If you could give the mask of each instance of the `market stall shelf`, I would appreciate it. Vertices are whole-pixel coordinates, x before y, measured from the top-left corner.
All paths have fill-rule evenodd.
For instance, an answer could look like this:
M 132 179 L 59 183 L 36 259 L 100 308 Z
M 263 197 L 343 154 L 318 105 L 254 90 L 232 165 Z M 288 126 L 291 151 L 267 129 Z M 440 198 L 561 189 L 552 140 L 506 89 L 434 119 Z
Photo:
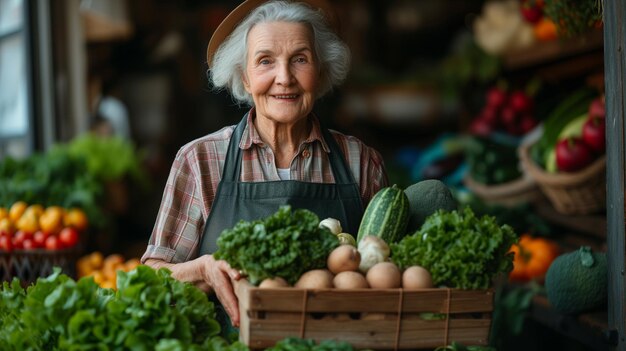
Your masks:
M 0 277 L 1 281 L 10 281 L 16 277 L 25 286 L 35 282 L 40 277 L 45 277 L 52 274 L 54 266 L 61 268 L 62 272 L 72 277 L 76 277 L 75 267 L 75 263 L 81 251 L 75 248 L 50 251 L 45 249 L 27 250 L 15 250 L 11 252 L 6 252 L 0 251 Z
M 454 341 L 467 345 L 487 345 L 493 307 L 493 290 L 464 290 L 440 288 L 417 290 L 391 289 L 361 289 L 349 290 L 329 289 L 311 290 L 295 288 L 282 288 L 268 289 L 255 287 L 244 280 L 236 283 L 236 293 L 239 299 L 241 319 L 240 340 L 253 349 L 261 349 L 273 346 L 278 341 L 289 336 L 313 339 L 317 341 L 333 339 L 348 342 L 358 349 L 366 348 L 383 350 L 398 349 L 434 348 Z

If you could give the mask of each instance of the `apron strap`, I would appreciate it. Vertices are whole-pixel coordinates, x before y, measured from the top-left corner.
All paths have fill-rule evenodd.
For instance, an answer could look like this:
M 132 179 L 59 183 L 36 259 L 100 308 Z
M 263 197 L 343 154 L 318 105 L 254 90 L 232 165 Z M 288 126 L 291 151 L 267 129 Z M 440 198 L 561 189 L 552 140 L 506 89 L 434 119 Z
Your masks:
M 353 175 L 347 162 L 346 161 L 342 151 L 334 138 L 328 129 L 324 128 L 320 122 L 320 127 L 324 139 L 328 145 L 330 150 L 329 159 L 335 180 L 336 184 L 356 184 Z
M 241 121 L 239 122 L 234 130 L 230 140 L 225 160 L 222 179 L 227 181 L 238 182 L 240 178 L 241 170 L 241 150 L 239 146 L 241 140 L 246 126 L 249 113 L 246 113 Z

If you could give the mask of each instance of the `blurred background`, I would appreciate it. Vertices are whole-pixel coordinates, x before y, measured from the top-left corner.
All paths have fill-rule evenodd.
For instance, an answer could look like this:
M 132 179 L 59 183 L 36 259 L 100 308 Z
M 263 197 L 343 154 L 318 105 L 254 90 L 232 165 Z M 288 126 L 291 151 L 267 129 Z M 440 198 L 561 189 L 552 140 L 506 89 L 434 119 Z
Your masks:
M 554 145 L 567 124 L 589 111 L 592 99 L 604 102 L 604 62 L 601 2 L 565 0 L 438 0 L 332 0 L 341 22 L 341 35 L 352 50 L 352 69 L 346 83 L 316 103 L 315 111 L 327 126 L 357 137 L 382 152 L 392 182 L 404 187 L 425 179 L 439 179 L 448 185 L 461 203 L 471 204 L 479 212 L 497 214 L 502 221 L 515 226 L 516 232 L 554 238 L 564 232 L 581 234 L 558 237 L 560 245 L 568 250 L 584 243 L 599 249 L 606 249 L 605 187 L 584 179 L 602 192 L 582 201 L 552 194 L 540 184 L 542 174 L 566 172 L 554 165 Z M 15 203 L 22 202 L 22 210 L 16 209 L 15 222 L 28 206 L 39 205 L 44 210 L 52 206 L 83 211 L 87 235 L 81 236 L 81 255 L 93 252 L 138 259 L 144 251 L 155 220 L 167 176 L 176 152 L 187 142 L 237 122 L 248 109 L 237 106 L 227 93 L 213 90 L 207 81 L 206 47 L 213 31 L 239 0 L 0 0 L 0 204 L 9 219 Z M 523 145 L 540 144 L 526 155 L 540 166 L 534 175 L 521 156 Z M 3 221 L 0 210 L 0 231 L 13 232 L 25 226 Z M 602 150 L 579 162 L 578 170 L 603 158 Z M 578 135 L 584 121 L 578 118 Z

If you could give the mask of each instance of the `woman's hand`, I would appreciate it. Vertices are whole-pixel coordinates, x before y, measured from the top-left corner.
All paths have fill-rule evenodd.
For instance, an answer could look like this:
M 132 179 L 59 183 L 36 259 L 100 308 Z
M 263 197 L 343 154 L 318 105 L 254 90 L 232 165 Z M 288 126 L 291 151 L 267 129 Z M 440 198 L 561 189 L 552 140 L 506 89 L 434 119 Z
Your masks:
M 190 282 L 205 292 L 209 293 L 214 292 L 230 317 L 233 326 L 238 327 L 240 322 L 238 305 L 238 301 L 233 289 L 232 280 L 238 280 L 242 277 L 238 271 L 230 267 L 226 261 L 220 260 L 215 260 L 212 255 L 204 255 L 193 260 L 174 264 L 155 259 L 148 259 L 145 264 L 155 269 L 165 267 L 171 270 L 173 278 L 186 282 Z
M 206 255 L 205 262 L 203 265 L 204 271 L 204 278 L 207 283 L 215 293 L 217 297 L 230 317 L 233 326 L 238 327 L 240 322 L 239 310 L 238 305 L 238 300 L 233 290 L 232 280 L 238 280 L 241 278 L 241 274 L 236 270 L 230 267 L 230 266 L 225 260 L 215 260 L 212 255 Z

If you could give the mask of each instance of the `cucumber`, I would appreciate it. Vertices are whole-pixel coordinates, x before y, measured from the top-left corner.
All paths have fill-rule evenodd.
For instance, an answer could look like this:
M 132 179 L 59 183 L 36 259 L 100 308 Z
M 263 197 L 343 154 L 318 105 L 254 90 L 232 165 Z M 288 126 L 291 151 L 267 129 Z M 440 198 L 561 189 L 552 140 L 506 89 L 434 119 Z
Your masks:
M 406 230 L 409 219 L 409 201 L 404 191 L 394 184 L 393 186 L 384 188 L 378 191 L 371 200 L 366 209 L 359 227 L 357 239 L 357 243 L 361 241 L 365 235 L 374 235 L 379 237 L 387 243 L 390 244 L 398 241 L 406 234 Z

